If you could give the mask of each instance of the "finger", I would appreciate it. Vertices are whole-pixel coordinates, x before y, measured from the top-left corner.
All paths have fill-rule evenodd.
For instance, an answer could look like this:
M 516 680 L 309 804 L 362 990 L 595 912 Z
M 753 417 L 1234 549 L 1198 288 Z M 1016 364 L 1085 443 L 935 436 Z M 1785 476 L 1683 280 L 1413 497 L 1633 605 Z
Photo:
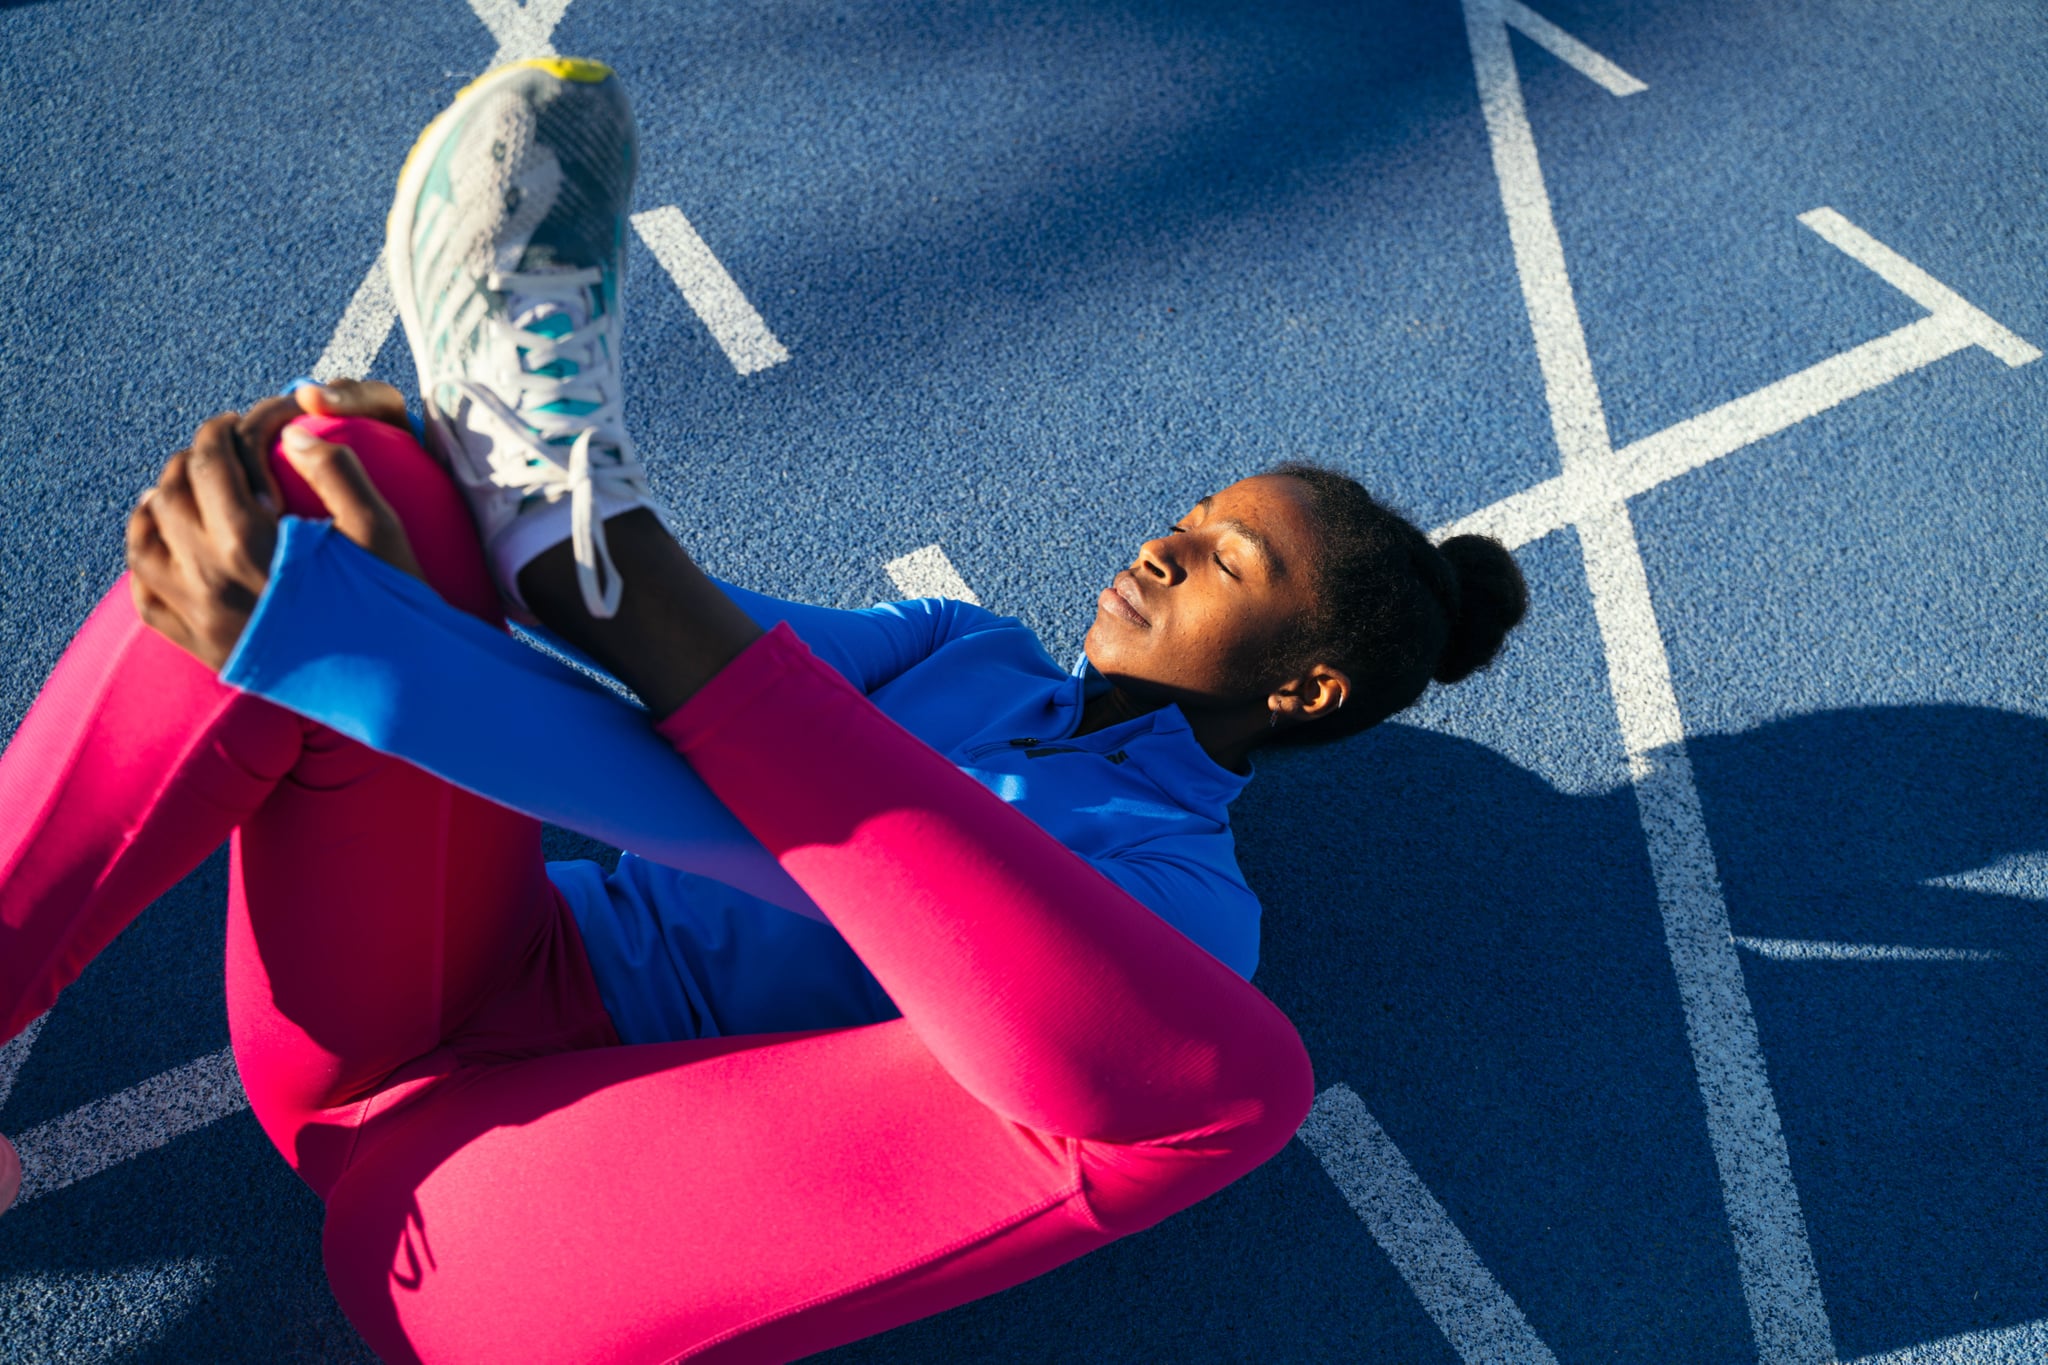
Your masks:
M 152 573 L 169 552 L 163 541 L 150 505 L 155 489 L 145 489 L 127 520 L 124 537 L 125 559 L 131 574 L 139 576 Z
M 302 427 L 292 426 L 283 433 L 282 450 L 295 469 L 304 477 L 333 517 L 335 526 L 345 537 L 398 568 L 417 577 L 422 576 L 400 519 L 376 488 L 353 449 L 319 439 Z
M 268 499 L 268 510 L 275 514 L 283 512 L 283 499 L 269 457 L 284 427 L 304 411 L 294 396 L 284 395 L 263 399 L 243 415 L 236 432 L 244 464 L 259 506 Z
M 398 426 L 407 426 L 405 398 L 394 386 L 378 381 L 341 378 L 328 380 L 320 385 L 302 385 L 294 391 L 294 397 L 307 412 L 325 416 L 366 418 Z
M 237 414 L 223 414 L 202 425 L 196 435 L 185 468 L 202 523 L 215 544 L 225 547 L 247 538 L 260 515 L 236 443 Z
M 138 613 L 146 624 L 154 624 L 151 613 L 161 613 L 167 608 L 161 593 L 175 577 L 168 548 L 162 539 L 151 504 L 155 489 L 145 491 L 128 518 L 124 539 L 124 556 L 130 576 L 131 595 Z
M 204 424 L 197 436 L 186 470 L 212 551 L 212 568 L 251 593 L 260 593 L 267 579 L 268 566 L 277 536 L 276 518 L 255 503 L 237 443 L 237 421 L 228 416 Z
M 174 453 L 167 461 L 149 501 L 149 508 L 159 535 L 172 557 L 184 564 L 196 563 L 204 556 L 206 541 L 187 472 L 191 451 L 186 449 Z

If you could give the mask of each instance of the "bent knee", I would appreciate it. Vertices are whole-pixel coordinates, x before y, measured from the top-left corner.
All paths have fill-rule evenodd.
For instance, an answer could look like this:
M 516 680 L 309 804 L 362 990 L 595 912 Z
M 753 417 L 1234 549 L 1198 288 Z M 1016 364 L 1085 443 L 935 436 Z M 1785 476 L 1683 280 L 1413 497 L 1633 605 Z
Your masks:
M 398 516 L 427 582 L 450 604 L 495 624 L 502 621 L 501 602 L 465 499 L 450 473 L 404 429 L 368 418 L 307 415 L 290 423 L 324 440 L 353 449 L 379 493 Z M 287 512 L 310 518 L 324 518 L 329 512 L 308 483 L 291 466 L 275 446 L 268 462 L 280 485 Z
M 1212 1195 L 1266 1163 L 1283 1150 L 1306 1119 L 1314 1102 L 1314 1077 L 1305 1047 L 1295 1035 L 1290 1046 L 1275 1048 L 1259 1089 L 1220 1109 L 1214 1122 L 1196 1129 L 1140 1143 L 1080 1142 L 1080 1163 L 1088 1207 L 1104 1229 L 1120 1236 L 1146 1228 Z

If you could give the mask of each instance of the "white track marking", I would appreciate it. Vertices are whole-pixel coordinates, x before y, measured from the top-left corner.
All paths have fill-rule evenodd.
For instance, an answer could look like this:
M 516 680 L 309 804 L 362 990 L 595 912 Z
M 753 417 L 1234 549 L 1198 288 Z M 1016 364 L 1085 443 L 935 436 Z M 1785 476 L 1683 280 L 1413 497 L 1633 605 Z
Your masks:
M 22 1068 L 48 1018 L 46 1012 L 30 1022 L 20 1034 L 0 1047 L 0 1111 L 4 1108 Z
M 1597 480 L 1556 477 L 1441 528 L 1438 537 L 1466 533 L 1494 535 L 1512 549 L 1574 523 L 1615 500 L 1633 497 L 1786 429 L 1832 407 L 1975 344 L 1948 318 L 1922 319 L 1622 448 Z
M 1511 244 L 1530 319 L 1556 440 L 1566 472 L 1600 462 L 1609 452 L 1608 429 L 1521 91 L 1500 0 L 1465 0 L 1466 22 L 1495 169 L 1507 217 Z
M 742 376 L 788 361 L 789 355 L 679 208 L 669 206 L 633 215 L 633 226 Z
M 248 1107 L 230 1051 L 225 1049 L 162 1073 L 26 1131 L 14 1138 L 24 1170 L 21 1203 L 49 1194 L 165 1144 L 176 1137 Z
M 903 598 L 943 597 L 981 606 L 981 600 L 968 586 L 938 544 L 931 544 L 920 548 L 887 563 L 885 570 Z
M 1972 346 L 1983 348 L 2013 366 L 2030 363 L 2042 353 L 1829 208 L 1802 215 L 1801 221 L 1850 254 L 1934 312 L 1929 316 L 1624 447 L 1591 480 L 1562 474 L 1439 528 L 1437 538 L 1466 533 L 1494 535 L 1512 550 L 1569 525 L 1614 499 L 1634 497 L 1885 384 Z
M 490 64 L 492 68 L 510 61 L 558 55 L 550 39 L 572 0 L 472 0 L 469 5 L 498 42 L 499 47 Z
M 2011 956 L 2003 951 L 1930 948 L 1825 941 L 1776 939 L 1737 936 L 1733 939 L 1736 945 L 1759 956 L 1779 961 L 1930 962 L 1982 962 L 2009 961 Z
M 1641 781 L 1660 771 L 1662 753 L 1683 745 L 1683 727 L 1633 525 L 1625 504 L 1614 502 L 1578 523 L 1585 570 L 1610 671 L 1610 685 L 1631 778 Z
M 1504 210 L 1560 452 L 1565 499 L 1576 522 L 1664 926 L 1759 1359 L 1766 1365 L 1824 1365 L 1834 1359 L 1832 1336 L 1779 1121 L 1700 808 L 1668 664 L 1624 494 L 1612 484 L 1616 461 L 1506 31 L 1508 0 L 1464 0 L 1468 34 Z
M 1989 894 L 2039 902 L 2048 902 L 2048 851 L 2037 850 L 2012 854 L 1979 868 L 1930 878 L 1923 882 L 1924 886 Z
M 1340 1082 L 1321 1093 L 1297 1135 L 1310 1148 L 1463 1361 L 1470 1365 L 1556 1365 L 1554 1356 L 1356 1094 Z
M 1831 208 L 1821 207 L 1800 215 L 1798 221 L 1915 300 L 1931 314 L 1956 320 L 1969 337 L 1969 342 L 1992 352 L 2012 368 L 2040 359 L 2043 352 L 1999 324 L 1909 260 L 1878 241 Z
M 1618 496 L 1632 496 L 1795 425 L 1841 403 L 1968 347 L 1972 342 L 1951 317 L 1931 317 L 1917 321 L 1629 445 L 1618 452 L 1607 486 Z
M 1430 535 L 1439 542 L 1457 535 L 1484 535 L 1500 540 L 1508 550 L 1515 550 L 1571 525 L 1582 511 L 1580 503 L 1574 496 L 1579 490 L 1559 475 L 1436 528 Z
M 313 372 L 313 378 L 324 381 L 336 378 L 360 378 L 367 375 L 390 333 L 398 313 L 381 250 L 350 300 Z
M 1845 1365 L 2037 1365 L 2048 1358 L 2048 1318 L 2007 1327 L 1957 1335 L 1858 1358 Z
M 1767 1365 L 1826 1365 L 1834 1359 L 1832 1338 L 1789 1159 L 1699 802 L 1669 670 L 1631 520 L 1623 503 L 1578 523 L 1585 563 L 1676 983 L 1759 1357 Z
M 1518 30 L 1613 95 L 1627 96 L 1645 91 L 1648 85 L 1516 0 L 1494 0 L 1498 7 L 1500 19 Z

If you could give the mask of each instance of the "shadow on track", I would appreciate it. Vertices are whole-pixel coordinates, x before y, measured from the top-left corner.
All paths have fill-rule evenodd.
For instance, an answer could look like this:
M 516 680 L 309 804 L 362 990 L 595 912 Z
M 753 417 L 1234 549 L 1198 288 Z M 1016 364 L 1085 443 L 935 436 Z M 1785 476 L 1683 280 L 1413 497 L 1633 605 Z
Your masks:
M 1631 793 L 1570 796 L 1478 744 L 1395 723 L 1336 750 L 1272 755 L 1237 807 L 1241 859 L 1268 906 L 1260 984 L 1303 1029 L 1323 1088 L 1341 1081 L 1356 1090 L 1558 1357 L 1744 1359 L 1752 1348 Z M 2048 721 L 1978 708 L 1919 706 L 1816 713 L 1690 744 L 1737 935 L 2005 951 L 2002 962 L 1743 962 L 1843 1358 L 2048 1316 L 2033 1268 L 2048 1261 L 2047 1097 L 2020 1082 L 2048 1039 L 2048 930 L 2034 886 L 2008 895 L 1925 883 L 2048 847 Z M 938 1362 L 970 1357 L 1097 1362 L 1455 1358 L 1308 1150 L 1297 1143 L 1244 1181 L 1164 1224 L 1014 1290 L 818 1359 Z M 345 1354 L 352 1339 L 317 1276 L 318 1210 L 242 1115 L 10 1215 L 0 1247 L 0 1278 L 92 1273 L 193 1258 L 209 1263 L 213 1288 L 144 1355 L 153 1361 Z M 218 951 L 219 870 L 210 863 L 153 909 L 61 1008 L 9 1109 L 44 1116 L 39 1071 L 85 1065 L 159 996 L 161 963 Z M 239 1191 L 210 1212 L 167 1192 Z M 557 841 L 551 856 L 602 856 L 590 846 Z
M 1322 1089 L 1341 1081 L 1356 1090 L 1559 1359 L 1745 1359 L 1754 1353 L 1632 794 L 1570 796 L 1476 744 L 1395 723 L 1338 750 L 1270 756 L 1236 809 L 1241 862 L 1267 905 L 1260 984 L 1304 1031 Z M 2048 1260 L 2048 1096 L 2024 1082 L 2048 1042 L 2048 928 L 2037 901 L 1922 884 L 2048 845 L 2048 721 L 1978 708 L 1913 706 L 1817 713 L 1690 744 L 1737 935 L 2009 951 L 2009 963 L 1743 961 L 1842 1358 L 2048 1316 L 2035 1268 Z M 1165 1225 L 998 1297 L 827 1356 L 834 1361 L 942 1360 L 963 1354 L 1080 1362 L 1455 1358 L 1306 1149 L 1296 1143 L 1266 1168 Z

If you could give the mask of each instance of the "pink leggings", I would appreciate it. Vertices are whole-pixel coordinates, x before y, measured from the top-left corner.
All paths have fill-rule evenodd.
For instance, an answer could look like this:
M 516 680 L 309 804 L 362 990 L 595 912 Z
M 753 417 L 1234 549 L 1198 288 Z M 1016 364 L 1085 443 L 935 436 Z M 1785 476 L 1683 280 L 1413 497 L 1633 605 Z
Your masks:
M 226 974 L 233 1051 L 257 1118 L 286 1159 L 328 1203 L 323 1252 L 334 1294 L 385 1360 L 783 1360 L 872 1334 L 1026 1280 L 1203 1199 L 1276 1154 L 1308 1111 L 1313 1081 L 1299 1035 L 1264 996 L 886 717 L 781 628 L 751 647 L 658 729 L 814 899 L 895 1000 L 903 1018 L 863 1028 L 618 1047 L 565 905 L 544 874 L 537 824 L 220 682 L 137 621 L 124 580 L 92 612 L 0 761 L 0 1039 L 23 1029 L 135 915 L 233 833 Z M 369 422 L 301 419 L 358 452 L 405 522 L 430 581 L 453 604 L 496 623 L 498 604 L 460 496 L 409 436 Z M 275 459 L 291 511 L 321 515 L 312 493 Z

